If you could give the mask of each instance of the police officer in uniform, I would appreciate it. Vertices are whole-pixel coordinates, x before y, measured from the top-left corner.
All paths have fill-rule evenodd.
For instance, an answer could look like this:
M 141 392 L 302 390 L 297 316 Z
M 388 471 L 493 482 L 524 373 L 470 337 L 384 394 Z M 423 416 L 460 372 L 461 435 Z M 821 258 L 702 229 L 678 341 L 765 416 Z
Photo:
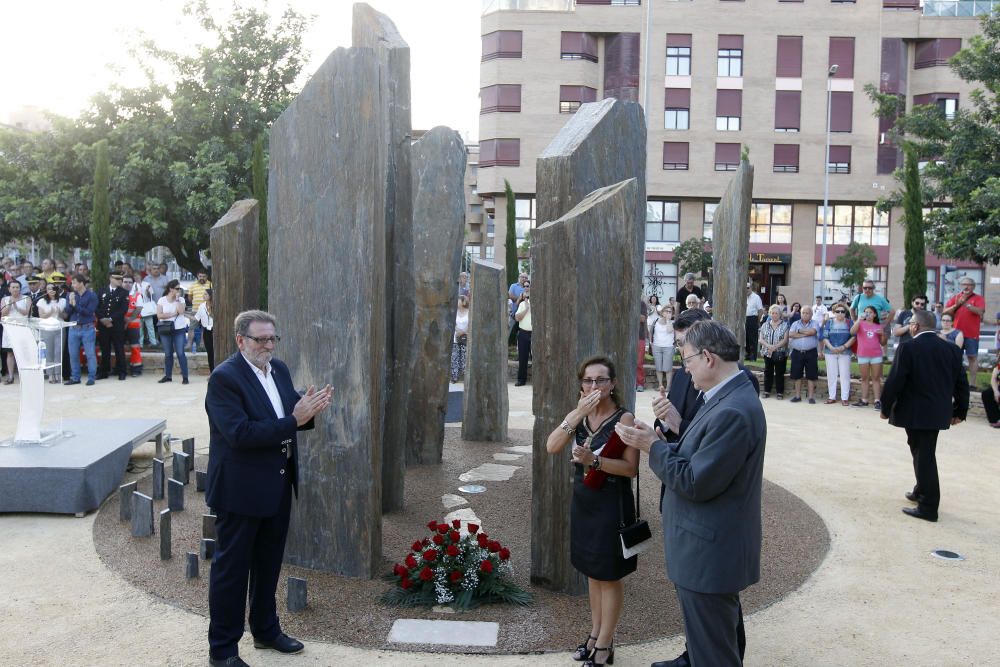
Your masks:
M 122 287 L 123 277 L 122 272 L 110 273 L 110 285 L 100 291 L 96 317 L 98 318 L 97 339 L 101 352 L 101 360 L 97 380 L 109 378 L 111 347 L 114 346 L 116 362 L 115 370 L 119 380 L 125 380 L 127 376 L 127 366 L 124 349 L 126 323 L 125 318 L 129 305 L 129 292 Z

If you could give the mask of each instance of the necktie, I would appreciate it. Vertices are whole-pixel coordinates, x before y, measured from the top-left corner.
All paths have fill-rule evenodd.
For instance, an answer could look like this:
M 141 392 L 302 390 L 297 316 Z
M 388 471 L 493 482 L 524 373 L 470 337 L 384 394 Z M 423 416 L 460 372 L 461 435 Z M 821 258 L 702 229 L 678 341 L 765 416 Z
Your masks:
M 699 392 L 698 397 L 694 405 L 695 406 L 694 413 L 697 414 L 698 410 L 705 405 L 704 392 Z

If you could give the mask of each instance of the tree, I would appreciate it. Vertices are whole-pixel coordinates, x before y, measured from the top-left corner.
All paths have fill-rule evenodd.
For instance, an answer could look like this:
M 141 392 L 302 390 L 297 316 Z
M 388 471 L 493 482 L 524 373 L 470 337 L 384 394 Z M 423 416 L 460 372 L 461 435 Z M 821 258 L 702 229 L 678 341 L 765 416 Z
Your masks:
M 927 279 L 925 257 L 924 231 L 920 182 L 917 155 L 911 147 L 904 150 L 905 159 L 903 180 L 904 184 L 903 193 L 905 236 L 904 243 L 905 261 L 903 285 L 904 289 L 904 303 L 909 304 L 915 296 L 925 294 Z
M 259 264 L 260 286 L 260 307 L 264 310 L 268 310 L 268 246 L 269 240 L 267 222 L 267 169 L 264 152 L 264 135 L 259 135 L 254 142 L 252 160 L 253 197 L 258 201 L 259 211 Z
M 693 273 L 707 276 L 712 263 L 712 249 L 711 240 L 704 238 L 692 237 L 679 245 L 674 249 L 672 262 L 677 265 L 679 274 Z
M 509 182 L 505 178 L 506 216 L 505 253 L 505 262 L 508 286 L 518 282 L 518 256 L 516 240 L 515 196 Z
M 840 272 L 840 283 L 851 290 L 852 297 L 856 287 L 866 279 L 868 268 L 873 267 L 877 261 L 877 257 L 870 245 L 852 241 L 845 249 L 842 255 L 831 265 Z
M 96 145 L 95 162 L 93 178 L 93 196 L 92 219 L 90 227 L 90 245 L 92 253 L 91 266 L 91 280 L 94 285 L 103 288 L 108 284 L 110 261 L 110 240 L 109 168 L 107 140 L 100 140 Z

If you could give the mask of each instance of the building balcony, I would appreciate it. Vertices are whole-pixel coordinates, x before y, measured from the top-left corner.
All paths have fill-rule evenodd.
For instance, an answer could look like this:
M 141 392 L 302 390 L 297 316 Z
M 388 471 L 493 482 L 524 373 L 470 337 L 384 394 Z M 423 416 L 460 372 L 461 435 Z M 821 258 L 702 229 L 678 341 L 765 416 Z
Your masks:
M 923 16 L 938 17 L 972 17 L 986 15 L 992 13 L 995 8 L 1000 7 L 1000 0 L 923 0 Z
M 482 0 L 482 15 L 500 11 L 553 11 L 572 12 L 575 8 L 575 0 Z

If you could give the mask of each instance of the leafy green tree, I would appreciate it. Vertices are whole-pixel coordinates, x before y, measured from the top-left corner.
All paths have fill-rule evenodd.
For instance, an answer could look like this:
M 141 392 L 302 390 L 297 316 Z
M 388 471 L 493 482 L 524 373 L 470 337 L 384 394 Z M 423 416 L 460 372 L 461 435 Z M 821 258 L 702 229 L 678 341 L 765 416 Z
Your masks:
M 110 181 L 107 140 L 100 140 L 96 145 L 95 165 L 93 179 L 93 195 L 92 218 L 90 229 L 90 245 L 92 253 L 91 266 L 91 279 L 95 288 L 102 289 L 108 284 L 110 261 L 110 219 L 109 186 Z
M 870 245 L 852 241 L 845 249 L 843 254 L 831 265 L 840 272 L 840 283 L 849 288 L 853 297 L 857 287 L 866 279 L 867 269 L 874 266 L 877 260 L 875 252 Z
M 922 294 L 926 291 L 926 281 L 925 244 L 920 181 L 917 157 L 913 149 L 908 148 L 903 151 L 905 157 L 903 183 L 904 224 L 905 228 L 904 248 L 905 260 L 903 285 L 904 289 L 904 303 L 909 304 L 915 296 Z
M 515 196 L 509 182 L 505 178 L 506 216 L 505 253 L 505 262 L 508 286 L 517 282 L 519 273 L 518 268 L 518 254 L 516 240 Z
M 692 237 L 677 246 L 674 250 L 672 262 L 678 266 L 678 275 L 692 273 L 707 276 L 712 263 L 712 245 L 710 239 L 704 238 Z
M 259 209 L 259 264 L 260 286 L 260 307 L 264 310 L 268 310 L 268 246 L 269 240 L 267 222 L 267 170 L 264 147 L 264 138 L 261 134 L 254 142 L 252 160 L 253 198 L 258 201 Z

